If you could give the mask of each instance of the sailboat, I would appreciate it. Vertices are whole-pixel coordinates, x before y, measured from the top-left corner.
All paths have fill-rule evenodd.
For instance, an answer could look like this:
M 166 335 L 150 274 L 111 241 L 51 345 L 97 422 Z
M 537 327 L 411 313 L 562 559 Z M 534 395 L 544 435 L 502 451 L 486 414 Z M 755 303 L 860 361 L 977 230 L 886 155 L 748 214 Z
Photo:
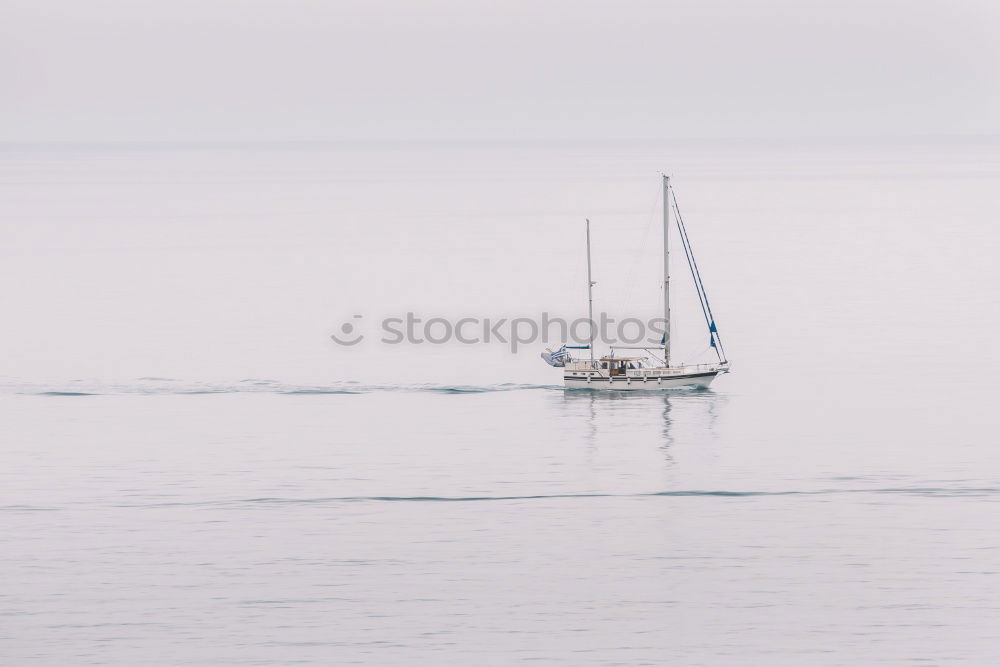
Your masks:
M 588 345 L 564 345 L 554 352 L 542 353 L 542 358 L 550 365 L 563 368 L 565 387 L 572 388 L 624 391 L 653 391 L 685 387 L 706 389 L 718 375 L 729 372 L 730 368 L 693 253 L 688 235 L 670 184 L 670 177 L 663 175 L 663 306 L 664 332 L 659 346 L 611 346 L 609 354 L 595 359 L 594 350 L 595 327 L 593 316 L 593 285 L 591 264 L 590 221 L 586 225 L 587 239 L 588 308 L 590 327 L 590 336 Z M 710 338 L 710 348 L 715 351 L 717 362 L 698 364 L 671 364 L 671 337 L 669 235 L 672 207 L 676 215 L 676 226 L 695 286 Z M 571 356 L 570 349 L 589 350 L 589 359 L 578 359 Z M 631 351 L 624 356 L 618 354 L 618 350 L 640 350 L 646 352 L 640 356 Z

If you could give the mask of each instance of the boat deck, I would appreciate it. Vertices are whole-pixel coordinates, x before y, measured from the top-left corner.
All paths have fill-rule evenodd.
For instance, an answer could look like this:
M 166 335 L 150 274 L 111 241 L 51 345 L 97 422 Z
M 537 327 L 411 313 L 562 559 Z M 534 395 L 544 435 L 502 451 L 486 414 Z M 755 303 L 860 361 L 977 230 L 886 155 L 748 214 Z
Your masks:
M 659 367 L 639 366 L 634 368 L 606 367 L 611 365 L 596 361 L 571 361 L 564 367 L 564 379 L 591 381 L 624 380 L 635 380 L 641 382 L 650 380 L 691 378 L 708 375 L 714 375 L 728 370 L 726 364 L 715 363 L 666 367 Z M 633 360 L 617 359 L 620 365 L 624 365 Z

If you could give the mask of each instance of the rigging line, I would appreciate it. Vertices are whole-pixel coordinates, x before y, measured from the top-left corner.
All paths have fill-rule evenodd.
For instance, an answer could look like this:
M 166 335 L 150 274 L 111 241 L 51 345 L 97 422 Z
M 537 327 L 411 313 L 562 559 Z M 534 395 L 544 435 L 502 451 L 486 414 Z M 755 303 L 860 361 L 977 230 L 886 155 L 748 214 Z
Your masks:
M 678 216 L 679 225 L 678 229 L 682 232 L 682 244 L 685 249 L 696 288 L 710 334 L 711 347 L 716 347 L 716 354 L 721 362 L 725 360 L 725 354 L 721 339 L 717 329 L 714 325 L 714 318 L 712 314 L 703 283 L 700 278 L 689 237 L 681 218 L 680 213 L 675 201 L 674 209 Z M 718 345 L 714 345 L 717 341 Z
M 716 351 L 719 357 L 719 361 L 725 360 L 726 356 L 726 352 L 722 345 L 722 337 L 719 333 L 718 327 L 715 327 L 715 316 L 712 312 L 712 307 L 708 300 L 708 293 L 705 289 L 705 284 L 701 277 L 701 273 L 698 269 L 698 263 L 694 258 L 694 248 L 691 247 L 691 238 L 687 232 L 687 225 L 684 224 L 684 219 L 681 215 L 680 207 L 677 203 L 677 196 L 674 194 L 674 210 L 677 214 L 678 227 L 690 253 L 691 268 L 694 274 L 696 283 L 701 295 L 704 299 L 705 304 L 711 323 L 709 326 L 709 334 L 714 336 L 719 345 Z
M 677 215 L 678 223 L 678 228 L 682 235 L 690 254 L 690 266 L 693 272 L 696 283 L 704 300 L 704 304 L 711 322 L 709 326 L 711 335 L 713 334 L 718 343 L 718 347 L 717 352 L 720 357 L 720 361 L 726 358 L 720 335 L 717 329 L 713 332 L 711 330 L 714 318 L 707 295 L 691 246 L 689 237 L 679 208 L 676 196 L 673 192 L 673 207 Z
M 710 338 L 716 335 L 712 330 L 710 315 L 707 309 L 707 299 L 703 292 L 703 285 L 700 284 L 695 272 L 693 254 L 689 240 L 683 232 L 681 238 L 682 244 L 699 300 L 700 305 L 705 319 L 706 325 L 710 332 Z M 678 214 L 678 230 L 682 230 L 678 208 L 674 205 L 674 209 Z M 716 348 L 716 355 L 722 360 L 719 348 Z M 712 344 L 708 347 L 715 347 Z
M 682 247 L 685 253 L 688 264 L 707 326 L 711 329 L 711 317 L 707 302 L 707 296 L 704 292 L 704 287 L 697 274 L 696 267 L 691 246 L 679 214 L 679 210 L 676 204 L 673 208 L 678 215 L 678 229 L 681 235 Z
M 690 249 L 686 243 L 682 243 L 682 246 L 685 252 L 689 267 L 696 289 L 699 299 L 699 303 L 702 310 L 706 325 L 711 333 L 711 321 L 702 292 L 699 285 L 698 285 L 693 266 L 692 258 Z
M 676 195 L 672 191 L 673 201 L 673 207 L 678 219 L 678 228 L 683 235 L 689 248 L 690 246 L 690 241 L 677 201 Z M 701 279 L 700 272 L 694 259 L 692 249 L 692 267 L 705 298 L 706 305 L 709 315 L 714 319 L 714 315 L 712 314 L 710 304 L 708 303 L 707 292 L 705 292 L 703 282 Z

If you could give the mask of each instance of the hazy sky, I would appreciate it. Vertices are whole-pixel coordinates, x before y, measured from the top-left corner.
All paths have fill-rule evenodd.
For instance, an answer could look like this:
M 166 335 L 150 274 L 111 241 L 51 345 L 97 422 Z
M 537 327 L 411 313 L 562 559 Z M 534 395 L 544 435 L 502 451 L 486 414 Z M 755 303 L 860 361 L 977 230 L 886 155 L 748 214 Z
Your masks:
M 925 1 L 879 0 L 823 2 L 801 1 L 537 0 L 90 0 L 0 0 L 0 140 L 564 139 L 928 135 L 1000 132 L 1000 8 L 991 0 Z

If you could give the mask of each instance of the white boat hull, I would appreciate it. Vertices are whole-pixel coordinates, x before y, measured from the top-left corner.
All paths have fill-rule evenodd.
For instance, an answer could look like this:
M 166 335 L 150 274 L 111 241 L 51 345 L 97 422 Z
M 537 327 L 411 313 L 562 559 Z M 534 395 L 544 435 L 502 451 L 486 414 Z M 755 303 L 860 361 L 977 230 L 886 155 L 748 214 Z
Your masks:
M 652 377 L 640 378 L 619 376 L 615 377 L 593 377 L 589 379 L 580 379 L 564 378 L 566 388 L 601 390 L 626 391 L 655 391 L 687 387 L 698 388 L 708 388 L 720 371 L 711 371 L 673 377 Z

